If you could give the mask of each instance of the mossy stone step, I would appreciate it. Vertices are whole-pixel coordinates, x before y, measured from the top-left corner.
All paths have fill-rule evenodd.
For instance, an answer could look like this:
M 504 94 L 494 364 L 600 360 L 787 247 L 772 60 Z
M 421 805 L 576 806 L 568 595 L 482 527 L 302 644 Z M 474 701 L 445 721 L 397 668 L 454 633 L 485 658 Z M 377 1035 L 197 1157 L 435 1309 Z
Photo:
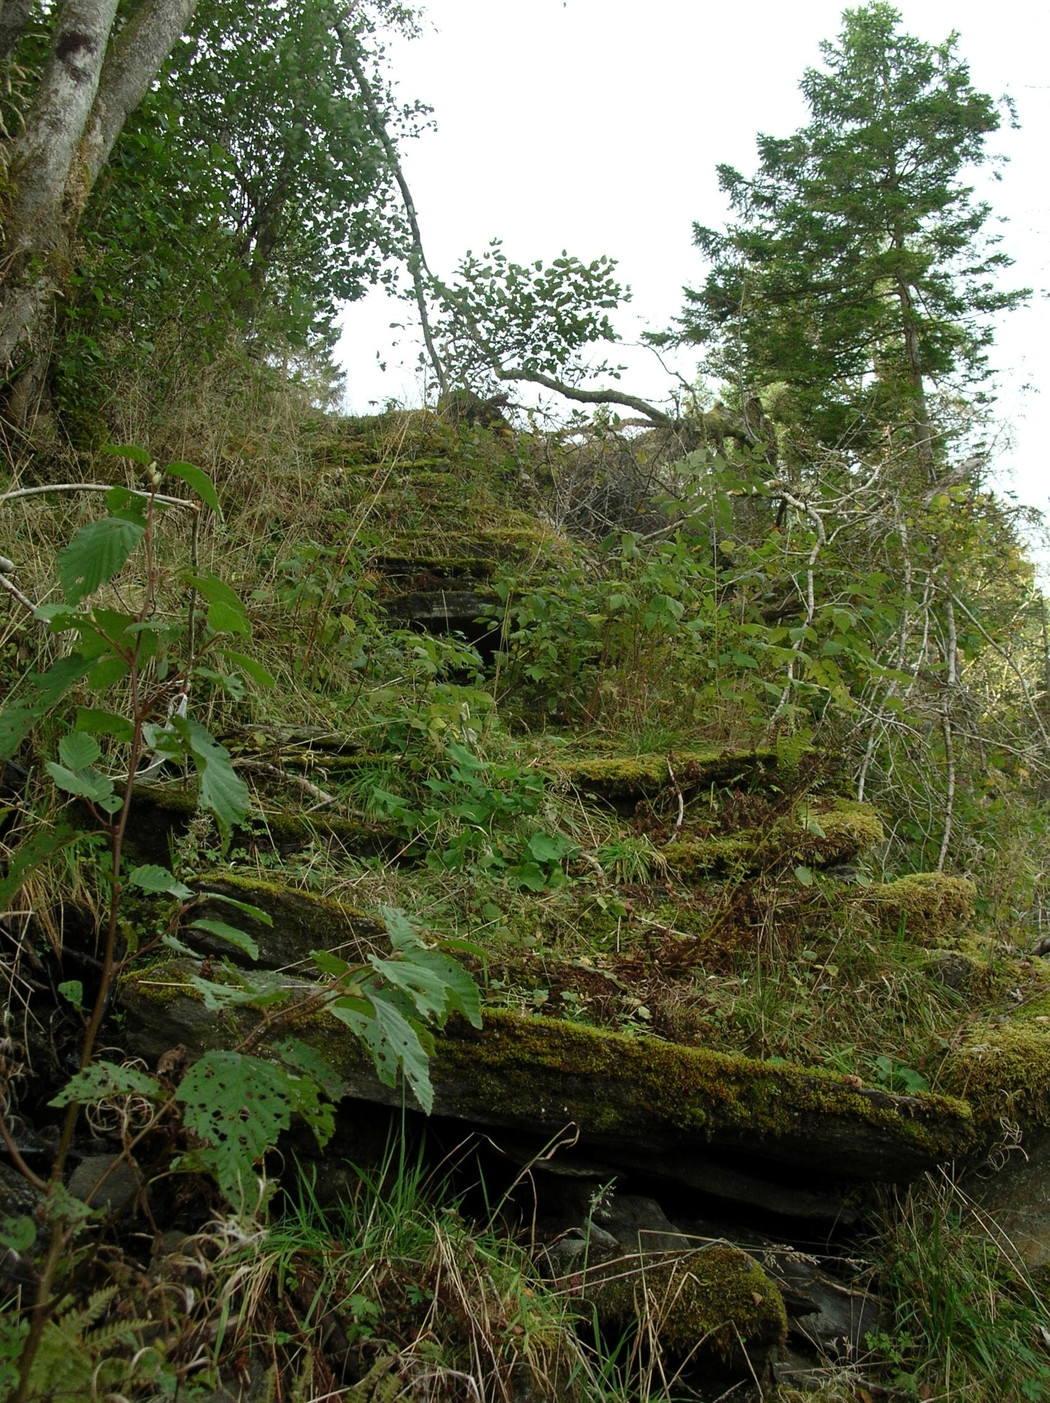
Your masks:
M 805 866 L 821 868 L 850 862 L 883 841 L 886 833 L 878 816 L 869 806 L 846 800 L 820 800 L 800 811 L 776 820 L 768 830 L 739 832 L 692 839 L 688 837 L 669 843 L 659 850 L 669 872 L 683 880 L 730 873 L 748 873 L 779 866 L 789 860 Z
M 388 859 L 408 855 L 404 839 L 392 829 L 380 823 L 328 814 L 276 809 L 254 809 L 246 825 L 238 825 L 233 830 L 236 840 L 250 844 L 255 840 L 287 855 L 320 840 L 351 856 L 382 856 Z M 131 817 L 124 845 L 137 860 L 168 863 L 171 833 L 183 831 L 200 809 L 196 780 L 141 783 L 134 786 Z
M 583 793 L 612 801 L 634 801 L 650 798 L 677 785 L 684 795 L 691 795 L 713 785 L 718 788 L 768 786 L 778 780 L 780 762 L 776 749 L 728 750 L 721 747 L 634 755 L 596 755 L 545 759 L 537 766 L 553 779 L 559 779 Z
M 652 1037 L 609 1033 L 578 1024 L 490 1009 L 479 1032 L 458 1019 L 437 1037 L 430 1067 L 435 1113 L 474 1125 L 501 1126 L 548 1139 L 575 1127 L 582 1147 L 598 1150 L 608 1163 L 704 1189 L 710 1157 L 730 1153 L 744 1167 L 778 1174 L 786 1169 L 850 1182 L 903 1181 L 972 1150 L 977 1139 L 970 1108 L 960 1100 L 927 1093 L 906 1096 L 863 1085 L 857 1078 L 667 1043 Z M 170 1046 L 183 1043 L 193 1057 L 255 1027 L 259 1015 L 243 1005 L 220 1018 L 203 1010 L 202 998 L 190 981 L 196 965 L 189 960 L 168 960 L 128 975 L 119 994 L 134 1052 L 152 1061 Z M 360 1043 L 331 1016 L 318 1012 L 295 1021 L 295 1034 L 316 1049 L 339 1074 L 350 1096 L 400 1107 L 404 1092 L 382 1084 Z M 316 986 L 295 982 L 306 993 Z

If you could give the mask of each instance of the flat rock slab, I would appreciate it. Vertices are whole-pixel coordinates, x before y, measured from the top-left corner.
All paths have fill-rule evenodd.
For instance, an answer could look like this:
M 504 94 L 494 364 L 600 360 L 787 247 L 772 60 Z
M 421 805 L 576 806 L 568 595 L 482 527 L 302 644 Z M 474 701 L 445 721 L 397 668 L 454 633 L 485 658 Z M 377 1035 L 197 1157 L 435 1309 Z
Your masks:
M 778 1166 L 855 1182 L 904 1181 L 972 1149 L 976 1136 L 967 1104 L 936 1095 L 897 1095 L 825 1072 L 674 1045 L 651 1037 L 629 1037 L 561 1021 L 489 1009 L 481 1032 L 458 1020 L 438 1036 L 430 1070 L 436 1114 L 476 1126 L 503 1127 L 551 1138 L 574 1126 L 582 1147 L 599 1150 L 609 1163 L 705 1189 L 705 1165 L 712 1151 L 767 1174 Z M 239 1011 L 236 1023 L 208 1012 L 187 979 L 193 963 L 174 960 L 129 976 L 120 991 L 132 1051 L 150 1061 L 181 1043 L 193 1058 L 211 1046 L 230 1046 L 259 1019 L 249 1007 Z M 315 1013 L 294 1024 L 296 1034 L 315 1047 L 343 1079 L 349 1096 L 400 1107 L 403 1092 L 381 1084 L 360 1044 L 333 1018 Z

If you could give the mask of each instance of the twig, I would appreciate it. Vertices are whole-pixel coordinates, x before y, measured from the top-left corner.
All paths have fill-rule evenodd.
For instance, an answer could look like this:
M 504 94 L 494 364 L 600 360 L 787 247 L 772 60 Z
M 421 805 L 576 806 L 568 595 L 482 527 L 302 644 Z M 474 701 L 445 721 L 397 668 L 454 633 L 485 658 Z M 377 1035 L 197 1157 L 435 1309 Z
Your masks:
M 298 788 L 321 803 L 332 804 L 336 802 L 336 798 L 318 787 L 304 777 L 292 774 L 269 762 L 251 758 L 237 758 L 233 760 L 234 767 L 254 772 L 274 776 Z
M 678 814 L 674 829 L 667 842 L 671 843 L 678 837 L 682 828 L 684 819 L 684 797 L 681 789 L 678 784 L 671 762 L 670 755 L 665 759 L 669 776 L 676 793 L 678 802 Z
M 0 586 L 13 596 L 20 603 L 31 612 L 35 613 L 36 607 L 31 600 L 18 589 L 11 580 L 8 579 L 6 573 L 0 573 Z
M 114 484 L 82 483 L 46 484 L 46 485 L 15 489 L 0 495 L 0 505 L 7 502 L 35 495 L 56 492 L 100 492 L 107 493 L 114 490 Z M 120 488 L 138 497 L 199 512 L 199 504 L 194 501 L 138 489 Z

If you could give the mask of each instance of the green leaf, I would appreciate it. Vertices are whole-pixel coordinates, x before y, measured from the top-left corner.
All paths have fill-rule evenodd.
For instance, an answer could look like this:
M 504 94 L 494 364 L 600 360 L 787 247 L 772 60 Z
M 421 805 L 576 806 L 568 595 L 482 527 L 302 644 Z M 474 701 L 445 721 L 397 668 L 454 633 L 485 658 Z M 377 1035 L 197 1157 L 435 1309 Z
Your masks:
M 76 604 L 117 575 L 142 539 L 145 531 L 141 525 L 114 517 L 106 517 L 81 528 L 68 545 L 57 553 L 56 569 L 65 597 L 69 603 Z
M 91 770 L 74 771 L 53 762 L 46 762 L 45 767 L 59 788 L 72 795 L 86 799 L 95 804 L 105 806 L 115 797 L 112 780 L 99 772 Z
M 25 1252 L 33 1246 L 37 1238 L 37 1230 L 33 1219 L 26 1216 L 6 1217 L 0 1220 L 0 1246 L 9 1251 L 17 1253 Z
M 118 657 L 103 657 L 91 670 L 86 677 L 87 686 L 91 689 L 97 691 L 104 691 L 127 676 L 130 670 L 127 663 Z
M 152 460 L 148 452 L 137 445 L 112 445 L 105 445 L 102 451 L 108 455 L 120 457 L 134 462 L 144 467 L 149 466 Z
M 814 875 L 812 869 L 804 865 L 799 865 L 794 868 L 794 875 L 800 884 L 807 887 L 813 885 L 814 879 Z
M 373 968 L 387 984 L 403 991 L 411 1001 L 419 1015 L 425 1019 L 431 1016 L 438 1020 L 444 1016 L 447 1008 L 446 985 L 444 979 L 435 971 L 431 970 L 409 958 L 392 961 L 373 955 L 368 958 Z
M 144 1096 L 151 1099 L 163 1099 L 165 1093 L 157 1079 L 135 1068 L 100 1062 L 91 1065 L 76 1074 L 48 1104 L 58 1109 L 70 1104 L 87 1104 L 106 1096 L 131 1094 Z
M 261 663 L 242 653 L 225 648 L 218 648 L 217 651 L 226 658 L 228 662 L 238 669 L 263 689 L 270 690 L 276 685 L 274 677 Z
M 146 892 L 171 895 L 181 900 L 188 900 L 194 896 L 193 890 L 180 882 L 166 869 L 158 865 L 145 864 L 134 868 L 128 876 L 128 882 Z
M 395 950 L 402 951 L 413 950 L 421 947 L 423 942 L 402 909 L 380 905 L 379 913 L 392 946 Z
M 340 1076 L 313 1047 L 297 1038 L 290 1038 L 274 1044 L 274 1051 L 285 1065 L 311 1077 L 318 1083 L 328 1097 L 336 1101 L 344 1094 L 345 1084 Z
M 8 863 L 6 875 L 0 881 L 0 912 L 7 911 L 11 906 L 14 898 L 27 879 L 42 863 L 78 839 L 82 835 L 66 826 L 60 826 L 50 831 L 36 832 L 27 840 L 22 842 Z
M 107 735 L 123 743 L 130 743 L 134 736 L 134 729 L 132 724 L 127 718 L 106 710 L 78 707 L 75 726 L 77 731 L 88 732 L 95 735 Z
M 167 464 L 167 473 L 186 482 L 192 489 L 221 520 L 222 514 L 213 483 L 206 473 L 194 464 L 178 461 Z
M 207 615 L 208 626 L 216 633 L 234 633 L 248 635 L 251 631 L 251 625 L 239 601 L 235 608 L 223 601 L 216 601 L 209 604 Z
M 558 862 L 570 853 L 576 851 L 576 845 L 569 840 L 560 835 L 551 835 L 540 832 L 532 836 L 526 846 L 529 853 L 537 862 L 541 863 L 553 861 Z
M 93 737 L 83 732 L 75 731 L 62 737 L 59 742 L 59 754 L 63 764 L 73 770 L 83 770 L 93 765 L 101 755 L 100 747 Z
M 83 985 L 81 981 L 74 980 L 61 982 L 57 987 L 59 994 L 69 1002 L 73 1007 L 79 1011 L 83 1010 Z
M 202 806 L 214 814 L 224 839 L 228 839 L 231 829 L 246 818 L 250 804 L 250 796 L 246 785 L 233 769 L 228 751 L 211 737 L 208 731 L 198 723 L 188 718 L 172 717 L 171 726 L 184 740 L 191 754 L 200 777 L 199 799 Z
M 510 874 L 519 885 L 529 890 L 538 892 L 546 889 L 548 885 L 548 876 L 537 863 L 531 861 L 512 866 L 509 870 Z
M 245 932 L 224 922 L 207 918 L 197 918 L 190 921 L 187 928 L 204 931 L 213 935 L 246 954 L 254 961 L 258 958 L 258 946 L 254 939 Z
M 184 1163 L 199 1163 L 213 1174 L 221 1190 L 236 1208 L 255 1200 L 255 1165 L 289 1125 L 296 1098 L 289 1074 L 282 1068 L 247 1055 L 229 1051 L 214 1051 L 205 1053 L 186 1073 L 175 1096 L 182 1103 L 184 1124 L 207 1142 L 205 1148 L 185 1157 Z
M 414 958 L 417 965 L 424 965 L 440 977 L 445 983 L 446 1012 L 459 1012 L 475 1027 L 480 1029 L 482 1025 L 480 989 L 470 973 L 451 957 L 439 950 L 426 949 L 416 954 Z
M 402 1070 L 417 1100 L 429 1115 L 433 1105 L 433 1090 L 429 1077 L 429 1059 L 418 1029 L 379 993 L 375 991 L 368 1001 L 341 999 L 329 1006 L 332 1014 L 347 1025 L 365 1043 L 381 1081 L 391 1087 L 396 1086 L 398 1069 Z

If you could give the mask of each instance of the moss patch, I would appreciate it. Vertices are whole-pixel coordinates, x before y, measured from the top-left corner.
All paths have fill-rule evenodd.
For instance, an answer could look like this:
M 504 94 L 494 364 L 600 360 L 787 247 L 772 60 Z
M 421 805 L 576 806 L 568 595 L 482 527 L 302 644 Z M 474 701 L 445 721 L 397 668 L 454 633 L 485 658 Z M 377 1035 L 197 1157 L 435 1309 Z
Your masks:
M 636 800 L 650 797 L 672 786 L 668 765 L 668 756 L 663 754 L 642 754 L 635 756 L 597 756 L 548 761 L 541 767 L 554 778 L 562 778 L 576 788 L 610 800 Z M 752 785 L 769 781 L 777 763 L 776 752 L 771 750 L 749 751 L 711 750 L 676 752 L 670 757 L 676 780 L 684 792 L 694 792 L 707 786 Z
M 865 894 L 865 902 L 875 909 L 883 925 L 903 927 L 906 934 L 942 947 L 956 946 L 973 915 L 977 892 L 974 883 L 967 879 L 936 872 L 908 874 L 894 881 L 869 888 Z M 923 937 L 933 937 L 929 942 Z
M 1050 1126 L 1050 1014 L 1036 1014 L 1029 1020 L 1016 1018 L 969 1038 L 964 1046 L 951 1052 L 941 1072 L 940 1082 L 947 1090 L 966 1099 L 972 1106 L 975 1119 L 981 1127 L 996 1132 L 1004 1119 L 1016 1122 L 1024 1131 Z
M 699 1359 L 717 1372 L 747 1375 L 750 1367 L 760 1373 L 770 1352 L 785 1343 L 787 1323 L 781 1292 L 751 1256 L 730 1244 L 716 1243 L 690 1253 L 662 1259 L 651 1255 L 606 1263 L 585 1274 L 582 1287 L 583 1300 L 595 1308 L 601 1327 L 617 1337 L 636 1324 L 651 1332 L 670 1356 L 681 1361 L 699 1351 Z
M 385 949 L 388 943 L 382 923 L 371 913 L 255 876 L 233 873 L 220 869 L 203 873 L 193 885 L 206 897 L 194 914 L 226 920 L 246 931 L 260 948 L 257 966 L 280 969 L 307 959 L 312 949 L 336 950 L 352 962 L 366 957 L 379 941 Z M 226 943 L 190 929 L 182 933 L 185 942 L 196 948 L 237 957 Z M 271 925 L 240 912 L 231 913 L 228 904 L 221 902 L 208 903 L 206 894 L 214 892 L 257 907 L 271 918 Z

